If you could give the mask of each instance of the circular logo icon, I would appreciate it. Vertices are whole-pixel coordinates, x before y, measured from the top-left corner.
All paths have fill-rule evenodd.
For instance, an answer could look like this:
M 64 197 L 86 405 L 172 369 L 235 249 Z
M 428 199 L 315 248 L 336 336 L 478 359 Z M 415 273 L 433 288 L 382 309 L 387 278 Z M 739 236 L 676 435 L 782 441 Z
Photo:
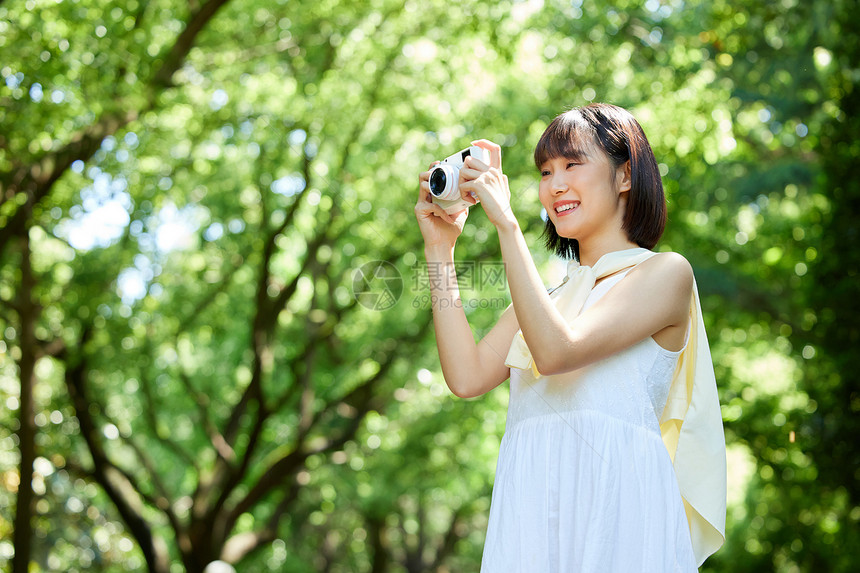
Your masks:
M 385 261 L 372 261 L 364 264 L 356 270 L 353 279 L 353 292 L 356 299 L 362 306 L 372 310 L 387 310 L 396 304 L 403 292 L 403 282 L 401 274 L 395 266 Z

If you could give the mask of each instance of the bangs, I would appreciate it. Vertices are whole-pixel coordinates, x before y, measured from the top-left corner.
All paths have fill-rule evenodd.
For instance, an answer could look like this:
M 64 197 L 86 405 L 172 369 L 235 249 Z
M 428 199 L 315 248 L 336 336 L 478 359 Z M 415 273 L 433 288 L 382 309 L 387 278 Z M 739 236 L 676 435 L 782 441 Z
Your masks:
M 535 164 L 538 169 L 549 160 L 561 157 L 574 160 L 580 160 L 588 155 L 587 150 L 595 145 L 595 131 L 591 124 L 584 119 L 579 111 L 574 109 L 560 115 L 555 118 L 545 130 L 535 148 L 534 157 Z

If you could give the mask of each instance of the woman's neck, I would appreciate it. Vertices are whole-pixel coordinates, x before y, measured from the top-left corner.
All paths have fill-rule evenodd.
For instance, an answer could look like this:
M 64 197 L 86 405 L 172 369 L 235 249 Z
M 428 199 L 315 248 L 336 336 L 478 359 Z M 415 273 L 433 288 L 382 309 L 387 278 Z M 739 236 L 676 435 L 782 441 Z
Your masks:
M 581 265 L 593 267 L 602 256 L 608 253 L 640 247 L 637 244 L 629 240 L 626 236 L 620 237 L 609 237 L 602 240 L 594 240 L 585 245 L 581 240 L 579 243 L 579 260 Z

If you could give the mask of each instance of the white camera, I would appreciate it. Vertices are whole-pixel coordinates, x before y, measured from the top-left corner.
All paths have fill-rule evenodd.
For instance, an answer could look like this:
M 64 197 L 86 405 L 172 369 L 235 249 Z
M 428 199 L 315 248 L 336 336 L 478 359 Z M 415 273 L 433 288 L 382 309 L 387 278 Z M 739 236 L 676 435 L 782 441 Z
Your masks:
M 460 195 L 458 183 L 460 169 L 463 167 L 465 159 L 471 155 L 485 164 L 490 165 L 489 151 L 481 147 L 471 146 L 450 156 L 437 165 L 430 171 L 429 184 L 433 203 L 440 205 L 448 213 L 455 213 L 473 206 L 470 202 L 464 200 Z M 474 193 L 469 193 L 473 198 L 478 201 Z

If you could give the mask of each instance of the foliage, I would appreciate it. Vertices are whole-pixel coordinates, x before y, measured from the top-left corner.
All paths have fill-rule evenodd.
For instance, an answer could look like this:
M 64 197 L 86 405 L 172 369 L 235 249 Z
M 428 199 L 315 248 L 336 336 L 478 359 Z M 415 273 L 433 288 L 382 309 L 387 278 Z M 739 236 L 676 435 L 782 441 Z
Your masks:
M 858 161 L 858 42 L 848 2 L 728 2 L 622 1 L 607 5 L 577 2 L 262 2 L 258 0 L 62 2 L 0 2 L 0 269 L 0 395 L 7 407 L 0 418 L 0 554 L 23 572 L 27 554 L 41 571 L 199 571 L 218 558 L 242 570 L 329 571 L 456 571 L 478 569 L 506 398 L 504 387 L 477 401 L 450 397 L 439 372 L 425 288 L 428 278 L 412 213 L 418 171 L 481 136 L 502 143 L 516 211 L 548 284 L 558 279 L 558 264 L 539 248 L 542 223 L 530 153 L 546 122 L 563 108 L 605 100 L 628 107 L 640 119 L 658 156 L 670 204 L 670 225 L 658 248 L 682 252 L 694 264 L 715 359 L 729 449 L 730 500 L 727 545 L 706 563 L 704 570 L 848 571 L 858 558 L 857 355 L 856 238 L 859 188 L 850 168 Z M 493 271 L 500 256 L 493 229 L 479 209 L 473 209 L 456 253 L 463 273 L 478 272 L 465 297 L 476 338 L 488 330 L 508 300 Z M 394 306 L 356 294 L 375 260 L 394 265 L 387 282 L 404 290 Z

